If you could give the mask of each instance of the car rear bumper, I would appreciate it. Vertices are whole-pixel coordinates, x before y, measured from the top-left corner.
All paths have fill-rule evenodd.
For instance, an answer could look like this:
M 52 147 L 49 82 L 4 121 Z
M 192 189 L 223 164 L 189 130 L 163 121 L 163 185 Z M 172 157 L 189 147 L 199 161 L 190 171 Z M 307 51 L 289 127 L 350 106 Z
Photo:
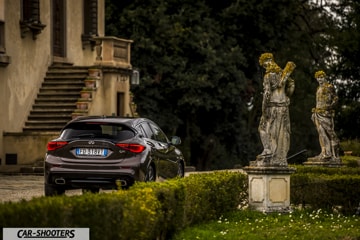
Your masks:
M 80 189 L 78 188 L 87 189 L 109 189 L 126 188 L 134 184 L 135 181 L 143 181 L 145 178 L 143 171 L 141 167 L 140 161 L 134 161 L 137 160 L 119 162 L 119 161 L 110 162 L 100 161 L 95 161 L 77 160 L 79 161 L 70 160 L 62 161 L 60 158 L 48 156 L 45 162 L 45 185 L 56 186 L 56 188 L 69 189 Z
M 115 189 L 120 187 L 125 188 L 129 187 L 134 184 L 135 180 L 134 174 L 123 172 L 112 173 L 110 172 L 106 173 L 102 172 L 101 173 L 87 172 L 58 172 L 54 171 L 49 173 L 45 175 L 46 179 L 44 183 L 58 186 L 66 189 L 87 188 Z

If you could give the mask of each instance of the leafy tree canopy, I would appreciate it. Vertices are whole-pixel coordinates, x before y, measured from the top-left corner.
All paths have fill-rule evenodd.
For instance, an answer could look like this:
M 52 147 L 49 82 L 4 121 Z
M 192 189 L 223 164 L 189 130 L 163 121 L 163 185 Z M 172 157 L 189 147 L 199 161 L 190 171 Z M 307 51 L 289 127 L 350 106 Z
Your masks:
M 181 136 L 183 140 L 183 150 L 186 154 L 187 164 L 196 166 L 199 170 L 229 168 L 236 164 L 245 165 L 262 150 L 257 131 L 259 117 L 261 113 L 262 70 L 259 66 L 258 59 L 262 52 L 272 52 L 279 66 L 284 67 L 287 61 L 294 61 L 297 66 L 293 76 L 296 82 L 296 90 L 292 100 L 291 110 L 292 126 L 292 148 L 290 152 L 294 153 L 305 148 L 311 149 L 318 145 L 316 129 L 310 119 L 311 109 L 315 104 L 315 94 L 317 83 L 313 76 L 314 72 L 327 66 L 325 61 L 329 55 L 327 33 L 332 25 L 331 16 L 323 13 L 322 9 L 303 0 L 290 1 L 284 0 L 225 0 L 221 1 L 159 0 L 146 1 L 134 0 L 107 0 L 106 19 L 106 34 L 134 40 L 132 54 L 132 65 L 140 69 L 141 77 L 141 85 L 132 88 L 140 115 L 156 120 L 168 133 Z

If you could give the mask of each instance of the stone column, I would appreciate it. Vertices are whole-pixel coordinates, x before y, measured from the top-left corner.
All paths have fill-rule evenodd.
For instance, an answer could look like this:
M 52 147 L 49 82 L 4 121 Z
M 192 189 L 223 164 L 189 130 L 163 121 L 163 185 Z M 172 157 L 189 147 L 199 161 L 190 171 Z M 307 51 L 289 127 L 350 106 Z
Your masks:
M 285 167 L 264 167 L 250 166 L 244 168 L 244 169 L 248 175 L 249 195 L 249 205 L 250 209 L 252 209 L 267 213 L 276 212 L 286 213 L 291 211 L 290 206 L 290 175 L 295 172 L 295 168 Z

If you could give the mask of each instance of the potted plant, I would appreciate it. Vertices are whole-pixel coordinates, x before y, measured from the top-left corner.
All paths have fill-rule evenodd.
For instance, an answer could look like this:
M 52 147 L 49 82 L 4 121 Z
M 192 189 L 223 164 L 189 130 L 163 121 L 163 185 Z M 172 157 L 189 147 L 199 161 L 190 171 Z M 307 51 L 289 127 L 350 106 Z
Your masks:
M 80 101 L 76 102 L 76 105 L 77 109 L 83 110 L 88 109 L 88 102 L 83 101 Z
M 84 88 L 80 91 L 81 99 L 85 99 L 87 100 L 92 98 L 92 94 L 93 90 L 92 88 Z
M 101 70 L 98 68 L 92 68 L 88 69 L 88 75 L 91 77 L 100 77 L 101 75 Z
M 96 79 L 91 77 L 87 77 L 84 81 L 85 83 L 85 87 L 88 89 L 95 89 L 96 87 Z

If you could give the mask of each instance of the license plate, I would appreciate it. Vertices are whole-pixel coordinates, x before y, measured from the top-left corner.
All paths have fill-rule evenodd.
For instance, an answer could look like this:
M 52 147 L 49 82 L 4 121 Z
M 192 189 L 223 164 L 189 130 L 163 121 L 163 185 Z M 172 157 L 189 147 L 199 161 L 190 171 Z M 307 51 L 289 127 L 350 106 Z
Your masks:
M 91 148 L 77 148 L 76 151 L 76 155 L 79 156 L 103 156 L 103 157 L 107 156 L 107 149 Z

